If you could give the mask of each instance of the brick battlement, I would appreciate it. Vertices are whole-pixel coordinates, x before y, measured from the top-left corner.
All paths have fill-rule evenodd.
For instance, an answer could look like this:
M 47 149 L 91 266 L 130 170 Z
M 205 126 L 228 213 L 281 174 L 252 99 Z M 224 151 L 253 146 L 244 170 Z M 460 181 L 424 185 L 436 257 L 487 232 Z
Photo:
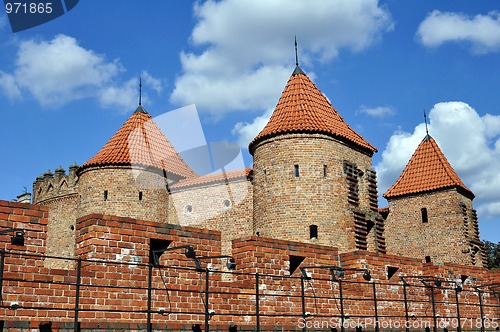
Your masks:
M 58 199 L 60 200 L 66 197 L 78 194 L 77 184 L 78 180 L 76 173 L 78 167 L 75 163 L 69 166 L 69 170 L 68 175 L 66 172 L 60 165 L 53 173 L 49 170 L 37 177 L 33 184 L 33 203 L 40 204 L 51 200 Z
M 74 331 L 75 318 L 84 331 L 144 331 L 162 329 L 191 331 L 191 324 L 210 325 L 211 330 L 227 330 L 232 323 L 242 330 L 255 330 L 258 315 L 261 330 L 302 330 L 301 323 L 320 324 L 324 321 L 336 323 L 343 319 L 348 323 L 348 331 L 354 330 L 356 324 L 366 324 L 364 329 L 374 329 L 370 324 L 377 314 L 381 326 L 398 325 L 394 330 L 404 330 L 405 316 L 405 298 L 412 324 L 433 324 L 432 301 L 440 324 L 452 324 L 457 318 L 456 293 L 458 298 L 461 318 L 465 324 L 462 330 L 480 330 L 480 312 L 484 314 L 485 330 L 492 331 L 499 318 L 500 300 L 491 285 L 500 281 L 500 272 L 472 266 L 425 263 L 417 259 L 359 250 L 339 254 L 337 247 L 266 238 L 254 235 L 233 239 L 231 254 L 238 266 L 234 271 L 226 269 L 226 258 L 203 259 L 204 256 L 221 256 L 221 233 L 217 231 L 100 214 L 92 214 L 78 218 L 75 231 L 77 249 L 74 257 L 47 257 L 45 253 L 48 209 L 38 205 L 0 201 L 0 227 L 24 229 L 25 246 L 17 246 L 10 243 L 10 235 L 0 235 L 1 294 L 0 321 L 4 321 L 3 330 L 26 332 L 44 328 L 53 331 Z M 193 260 L 186 257 L 182 250 L 165 251 L 159 258 L 159 267 L 150 266 L 152 250 L 185 245 L 193 247 L 204 269 L 210 267 L 209 273 L 197 271 Z M 430 276 L 444 282 L 440 288 L 433 287 L 434 301 L 428 289 L 416 276 Z M 341 282 L 332 280 L 328 269 L 320 268 L 334 265 L 346 270 Z M 66 269 L 44 267 L 47 259 L 66 262 Z M 356 269 L 368 269 L 373 280 L 368 283 Z M 311 280 L 303 279 L 299 267 L 305 267 L 313 275 Z M 460 280 L 463 290 L 457 294 L 455 286 Z M 407 278 L 406 295 L 400 276 Z M 312 315 L 304 321 L 304 312 Z M 206 316 L 207 310 L 213 310 L 214 314 Z M 339 312 L 341 302 L 344 316 Z
M 45 254 L 46 244 L 46 234 L 48 226 L 48 208 L 33 204 L 10 202 L 0 200 L 0 230 L 14 229 L 23 230 L 25 241 L 24 246 L 15 246 L 10 243 L 11 236 L 14 235 L 14 231 L 0 235 L 0 249 L 7 250 L 20 251 L 24 253 Z

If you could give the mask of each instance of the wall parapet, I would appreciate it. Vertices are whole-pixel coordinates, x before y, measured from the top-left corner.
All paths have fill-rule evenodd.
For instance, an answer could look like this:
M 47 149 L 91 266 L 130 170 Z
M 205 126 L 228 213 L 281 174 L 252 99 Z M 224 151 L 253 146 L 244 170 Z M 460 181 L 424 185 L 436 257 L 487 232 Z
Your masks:
M 0 277 L 1 290 L 0 318 L 8 331 L 29 331 L 42 325 L 60 331 L 75 331 L 73 322 L 77 321 L 81 331 L 123 331 L 163 329 L 190 330 L 193 324 L 209 325 L 211 329 L 224 330 L 234 324 L 242 330 L 254 330 L 258 320 L 261 331 L 281 329 L 299 332 L 307 321 L 310 330 L 324 322 L 335 324 L 344 323 L 348 332 L 360 326 L 369 330 L 377 320 L 381 327 L 400 326 L 391 330 L 404 330 L 407 315 L 411 316 L 412 331 L 417 330 L 416 324 L 452 328 L 460 318 L 463 330 L 494 331 L 498 323 L 499 298 L 485 286 L 480 293 L 474 285 L 466 284 L 460 291 L 449 285 L 432 288 L 433 298 L 429 294 L 429 288 L 421 283 L 410 281 L 405 285 L 400 281 L 385 281 L 372 270 L 376 281 L 370 282 L 346 275 L 342 281 L 333 281 L 328 274 L 314 273 L 312 279 L 308 280 L 299 275 L 248 273 L 239 270 L 230 272 L 214 270 L 199 271 L 192 266 L 181 266 L 177 260 L 182 260 L 181 255 L 172 255 L 157 268 L 143 263 L 108 261 L 100 259 L 75 259 L 75 270 L 46 269 L 41 266 L 45 255 L 0 251 L 0 262 L 3 273 Z M 265 247 L 257 253 L 270 254 Z M 487 280 L 479 276 L 478 284 Z M 455 309 L 460 306 L 460 317 Z M 434 306 L 435 316 L 429 311 Z M 320 260 L 308 264 L 321 264 Z M 480 312 L 484 315 L 482 322 Z
M 0 298 L 0 321 L 4 321 L 4 331 L 31 331 L 44 328 L 54 331 L 75 331 L 74 322 L 78 322 L 81 331 L 144 331 L 158 329 L 191 330 L 192 324 L 208 325 L 213 330 L 227 330 L 233 323 L 240 330 L 254 330 L 258 321 L 261 331 L 281 329 L 298 332 L 307 321 L 309 331 L 319 324 L 348 322 L 347 332 L 361 326 L 368 331 L 378 316 L 380 326 L 399 325 L 392 330 L 404 330 L 407 315 L 411 315 L 411 324 L 441 324 L 451 329 L 458 318 L 457 307 L 459 307 L 464 330 L 493 331 L 500 311 L 500 298 L 496 289 L 487 286 L 499 281 L 500 271 L 462 265 L 423 263 L 417 259 L 358 250 L 339 254 L 336 247 L 267 238 L 260 236 L 248 236 L 232 240 L 232 254 L 238 267 L 235 271 L 225 268 L 226 258 L 201 259 L 202 270 L 197 270 L 193 260 L 185 256 L 182 250 L 164 251 L 156 267 L 151 264 L 152 249 L 188 245 L 193 247 L 198 258 L 221 255 L 221 233 L 217 231 L 100 214 L 92 214 L 79 218 L 77 224 L 77 258 L 47 256 L 44 251 L 48 213 L 47 208 L 37 205 L 0 201 L 0 227 L 20 227 L 25 230 L 25 246 L 12 247 L 9 236 L 0 236 Z M 44 262 L 48 258 L 73 262 L 66 269 L 45 267 Z M 443 280 L 443 286 L 429 288 L 418 280 L 422 275 Z M 326 266 L 335 266 L 346 271 L 345 276 L 333 280 Z M 371 283 L 351 269 L 367 269 L 371 274 Z M 312 279 L 305 279 L 299 268 L 306 266 Z M 459 292 L 454 282 L 465 279 Z M 404 287 L 401 277 L 409 283 Z M 433 306 L 438 317 L 432 314 Z
M 79 167 L 74 163 L 68 167 L 70 168 L 67 175 L 66 171 L 60 166 L 54 170 L 53 174 L 49 169 L 43 174 L 39 175 L 35 180 L 33 184 L 33 202 L 38 204 L 56 198 L 66 197 L 65 196 L 78 194 L 78 190 L 77 186 L 78 178 L 76 171 Z

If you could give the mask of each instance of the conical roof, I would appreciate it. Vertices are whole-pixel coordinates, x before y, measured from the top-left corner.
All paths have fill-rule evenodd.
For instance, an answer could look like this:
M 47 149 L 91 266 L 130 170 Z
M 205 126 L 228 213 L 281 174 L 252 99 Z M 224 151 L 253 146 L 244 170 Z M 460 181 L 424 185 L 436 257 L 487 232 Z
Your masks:
M 149 114 L 141 105 L 136 110 L 115 134 L 111 138 L 99 152 L 80 167 L 79 172 L 80 173 L 87 168 L 95 166 L 109 166 L 116 165 L 124 166 L 133 165 L 156 168 L 185 178 L 196 176 L 194 172 L 184 161 L 162 132 Z
M 388 198 L 446 188 L 457 187 L 465 191 L 467 195 L 473 198 L 475 196 L 470 189 L 465 186 L 449 163 L 437 144 L 431 136 L 427 135 L 419 145 L 402 173 L 396 182 L 387 191 L 383 196 Z
M 351 128 L 349 126 L 334 108 L 328 100 L 302 70 L 297 66 L 289 80 L 268 123 L 249 145 L 250 154 L 253 154 L 253 150 L 256 143 L 268 138 L 287 133 L 298 133 L 302 132 L 311 133 L 321 133 L 326 134 L 355 145 L 371 154 L 378 150 L 368 142 Z

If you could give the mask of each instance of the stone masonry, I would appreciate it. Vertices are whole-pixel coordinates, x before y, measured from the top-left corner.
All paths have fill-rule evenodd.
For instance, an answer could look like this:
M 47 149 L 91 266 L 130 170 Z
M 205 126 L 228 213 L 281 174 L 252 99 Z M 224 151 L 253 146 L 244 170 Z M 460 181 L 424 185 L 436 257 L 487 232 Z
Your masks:
M 413 191 L 399 190 L 397 195 L 389 197 L 389 208 L 379 210 L 376 173 L 372 168 L 372 156 L 377 150 L 349 126 L 298 65 L 289 80 L 269 122 L 249 146 L 253 159 L 253 168 L 203 176 L 196 175 L 183 160 L 141 105 L 102 149 L 82 166 L 71 165 L 67 176 L 62 168 L 56 169 L 54 174 L 49 171 L 35 180 L 33 188 L 33 202 L 46 207 L 50 210 L 46 250 L 49 255 L 55 254 L 70 258 L 78 257 L 75 230 L 78 226 L 76 220 L 95 213 L 181 226 L 196 227 L 221 232 L 221 251 L 231 255 L 233 239 L 257 235 L 267 238 L 335 247 L 341 254 L 358 250 L 411 257 L 422 262 L 447 263 L 482 267 L 485 263 L 483 245 L 480 240 L 476 214 L 472 206 L 473 195 L 453 173 L 452 184 L 439 185 L 431 190 L 418 187 L 418 181 L 407 180 Z M 46 260 L 46 267 L 72 268 L 70 264 Z M 446 174 L 451 169 L 440 152 L 436 150 L 436 160 L 440 160 Z M 428 137 L 424 140 L 436 149 L 435 141 Z M 429 220 L 421 222 L 423 207 Z M 423 156 L 419 161 L 426 168 Z M 436 165 L 430 163 L 429 168 L 434 170 Z

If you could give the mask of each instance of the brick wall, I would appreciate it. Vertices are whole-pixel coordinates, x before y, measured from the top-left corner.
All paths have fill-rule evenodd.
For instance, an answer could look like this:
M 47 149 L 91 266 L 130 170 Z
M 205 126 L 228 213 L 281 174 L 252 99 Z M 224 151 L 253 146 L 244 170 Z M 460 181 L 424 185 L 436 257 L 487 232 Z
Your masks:
M 471 230 L 478 228 L 472 225 L 473 217 L 472 200 L 459 193 L 456 189 L 448 189 L 406 196 L 390 198 L 388 202 L 390 211 L 385 224 L 387 248 L 388 252 L 404 256 L 417 258 L 422 260 L 428 255 L 433 262 L 453 262 L 465 265 L 474 265 L 483 266 L 483 258 L 479 252 L 476 258 L 472 257 L 471 240 L 479 241 L 479 232 Z M 426 208 L 428 221 L 423 223 L 421 208 Z
M 267 237 L 337 246 L 341 252 L 357 249 L 355 211 L 360 215 L 363 223 L 370 218 L 368 214 L 375 214 L 370 197 L 367 175 L 371 170 L 371 156 L 358 151 L 342 142 L 322 134 L 287 134 L 268 139 L 258 144 L 254 151 L 254 199 L 253 217 L 256 231 Z M 353 184 L 348 183 L 347 178 L 346 163 L 356 170 L 353 176 Z M 311 239 L 309 225 L 318 225 L 318 237 Z M 351 202 L 349 198 L 350 194 L 357 197 Z M 298 166 L 298 176 L 294 173 Z
M 44 267 L 45 233 L 47 229 L 47 209 L 41 206 L 0 201 L 0 222 L 3 227 L 18 227 L 26 230 L 26 242 L 24 247 L 12 247 L 9 236 L 0 236 L 5 256 L 0 315 L 5 331 L 31 331 L 49 327 L 53 331 L 72 331 L 76 305 L 77 281 L 80 276 L 78 318 L 82 331 L 143 331 L 147 330 L 148 302 L 150 297 L 150 319 L 154 330 L 190 330 L 193 323 L 204 327 L 206 272 L 196 272 L 193 260 L 186 258 L 182 249 L 164 252 L 160 258 L 161 267 L 149 268 L 150 250 L 156 241 L 165 241 L 170 247 L 191 245 L 199 256 L 221 256 L 221 232 L 123 217 L 94 214 L 78 218 L 76 230 L 76 254 L 82 261 L 72 260 L 73 268 L 64 270 Z M 377 296 L 377 312 L 381 327 L 405 323 L 404 289 L 400 277 L 404 277 L 408 283 L 406 294 L 411 321 L 433 324 L 431 290 L 434 296 L 435 309 L 441 323 L 450 322 L 456 315 L 454 283 L 463 279 L 463 290 L 458 294 L 460 313 L 466 324 L 465 329 L 479 330 L 475 320 L 480 316 L 479 296 L 475 287 L 480 287 L 483 312 L 489 324 L 499 317 L 500 302 L 486 285 L 500 281 L 500 272 L 472 266 L 424 264 L 420 259 L 362 251 L 339 253 L 336 247 L 258 237 L 254 235 L 232 240 L 232 255 L 238 264 L 235 272 L 224 269 L 225 259 L 200 260 L 203 267 L 210 266 L 208 308 L 215 313 L 209 322 L 211 329 L 227 330 L 232 323 L 242 329 L 253 330 L 256 324 L 257 288 L 258 283 L 260 325 L 262 330 L 300 330 L 305 321 L 310 326 L 339 323 L 341 306 L 350 331 L 358 324 L 364 324 L 368 330 L 375 317 L 374 290 Z M 341 282 L 332 280 L 328 270 L 317 266 L 342 266 L 346 273 Z M 443 281 L 442 288 L 428 288 L 416 276 L 429 276 Z M 311 280 L 303 280 L 298 266 L 305 267 L 312 276 Z M 353 269 L 369 269 L 373 282 L 363 280 L 362 271 Z M 20 308 L 8 308 L 16 301 Z M 308 312 L 312 315 L 304 320 L 303 312 Z
M 177 223 L 183 226 L 191 226 L 220 231 L 222 240 L 222 252 L 225 254 L 231 254 L 231 241 L 236 238 L 253 234 L 252 210 L 253 204 L 252 187 L 252 183 L 245 178 L 236 180 L 231 179 L 227 182 L 199 185 L 195 187 L 173 189 L 170 199 L 177 212 Z
M 9 202 L 0 200 L 0 230 L 4 230 L 12 228 L 20 229 L 24 231 L 24 235 L 25 241 L 24 246 L 20 246 L 12 245 L 10 240 L 14 232 L 10 232 L 0 235 L 0 249 L 38 254 L 46 254 L 46 236 L 48 221 L 48 208 L 42 206 L 23 203 Z
M 79 195 L 73 194 L 47 200 L 39 204 L 46 207 L 50 210 L 48 221 L 46 255 L 62 257 L 75 258 L 75 246 L 76 220 L 78 212 L 79 200 Z M 44 261 L 45 266 L 55 268 L 68 268 L 72 266 L 71 261 L 66 261 L 58 259 L 51 259 L 49 258 Z
M 137 167 L 132 168 L 128 167 L 117 167 L 104 167 L 86 168 L 79 176 L 78 185 L 78 189 L 81 199 L 78 211 L 78 217 L 93 213 L 97 213 L 110 214 L 119 216 L 167 222 L 169 202 L 166 188 L 167 182 L 163 175 L 153 171 Z

